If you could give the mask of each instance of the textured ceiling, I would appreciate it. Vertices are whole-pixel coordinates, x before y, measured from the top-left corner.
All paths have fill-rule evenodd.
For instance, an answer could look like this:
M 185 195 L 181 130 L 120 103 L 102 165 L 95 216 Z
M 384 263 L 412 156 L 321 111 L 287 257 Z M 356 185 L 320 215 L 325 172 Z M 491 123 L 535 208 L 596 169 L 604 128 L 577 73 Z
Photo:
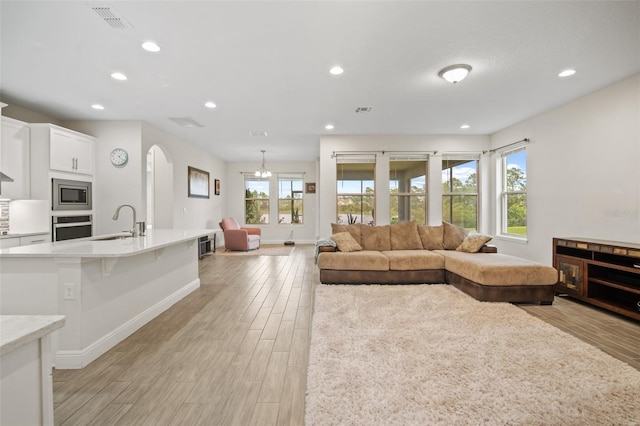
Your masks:
M 443 2 L 421 1 L 280 1 L 194 1 L 114 1 L 101 3 L 80 1 L 0 1 L 1 22 L 1 52 L 0 99 L 62 119 L 117 120 L 144 120 L 177 137 L 198 144 L 226 161 L 259 161 L 264 148 L 271 161 L 312 161 L 318 156 L 318 139 L 325 134 L 489 134 L 640 71 L 640 1 L 497 1 Z M 441 67 L 464 62 L 474 67 L 467 79 L 453 86 L 436 76 Z M 111 5 L 131 27 L 115 30 L 87 5 Z M 190 118 L 203 125 L 198 128 L 183 128 L 168 118 Z M 155 40 L 163 50 L 154 54 L 141 50 L 141 41 Z M 561 80 L 556 74 L 567 67 L 579 70 L 575 76 Z M 113 71 L 125 72 L 129 79 L 123 83 L 109 78 Z M 341 76 L 331 76 L 328 71 L 336 63 L 346 70 Z M 355 114 L 355 107 L 373 106 L 370 113 Z M 94 102 L 106 106 L 102 112 L 89 108 Z M 218 107 L 210 110 L 202 105 L 211 99 Z M 249 136 L 251 131 L 266 131 L 268 136 Z M 336 128 L 328 132 L 323 126 L 331 122 Z M 471 128 L 459 129 L 466 122 Z

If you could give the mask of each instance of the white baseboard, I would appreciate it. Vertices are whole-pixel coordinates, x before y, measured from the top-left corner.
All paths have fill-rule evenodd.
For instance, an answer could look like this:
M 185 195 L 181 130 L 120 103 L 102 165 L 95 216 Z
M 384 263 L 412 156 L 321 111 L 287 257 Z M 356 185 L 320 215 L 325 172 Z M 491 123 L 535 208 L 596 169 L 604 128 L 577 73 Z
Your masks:
M 153 319 L 195 290 L 200 287 L 200 280 L 197 278 L 169 296 L 137 315 L 131 319 L 94 342 L 90 345 L 82 350 L 70 351 L 57 351 L 55 358 L 55 369 L 79 369 L 84 367 L 115 346 Z

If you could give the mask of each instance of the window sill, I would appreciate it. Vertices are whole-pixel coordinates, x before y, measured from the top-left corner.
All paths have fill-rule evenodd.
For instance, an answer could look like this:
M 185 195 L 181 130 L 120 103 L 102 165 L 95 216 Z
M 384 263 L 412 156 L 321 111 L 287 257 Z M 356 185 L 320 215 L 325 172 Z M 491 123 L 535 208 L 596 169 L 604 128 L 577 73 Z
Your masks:
M 495 239 L 512 242 L 523 244 L 528 244 L 528 239 L 525 237 L 521 237 L 510 235 L 504 234 L 500 234 L 495 236 Z

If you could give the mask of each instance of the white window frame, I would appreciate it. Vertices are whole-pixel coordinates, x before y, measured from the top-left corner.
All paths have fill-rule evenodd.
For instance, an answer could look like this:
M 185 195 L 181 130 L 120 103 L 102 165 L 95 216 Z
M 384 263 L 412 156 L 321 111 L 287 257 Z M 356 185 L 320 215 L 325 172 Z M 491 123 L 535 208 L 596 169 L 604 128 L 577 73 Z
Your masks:
M 528 219 L 529 201 L 528 195 L 526 190 L 510 191 L 507 190 L 507 171 L 508 165 L 507 163 L 508 157 L 516 154 L 520 152 L 525 152 L 528 161 L 528 154 L 526 145 L 518 145 L 512 148 L 499 151 L 498 167 L 499 173 L 498 172 L 499 192 L 500 194 L 498 203 L 499 203 L 497 211 L 499 212 L 498 223 L 499 236 L 503 238 L 508 239 L 525 242 L 528 240 L 528 223 L 527 226 L 527 234 L 522 235 L 518 234 L 513 234 L 508 232 L 508 196 L 521 194 L 525 195 L 527 207 L 527 217 Z M 525 168 L 525 182 L 527 182 L 526 167 Z
M 443 189 L 440 199 L 443 220 L 445 219 L 444 202 L 444 196 L 452 197 L 457 195 L 466 196 L 476 196 L 476 231 L 479 231 L 481 224 L 481 192 L 482 184 L 481 186 L 480 154 L 475 154 L 471 153 L 467 154 L 456 154 L 444 153 L 442 156 L 442 171 L 446 170 L 444 166 L 445 161 L 453 161 L 457 160 L 461 161 L 470 162 L 475 161 L 476 165 L 475 173 L 476 175 L 476 192 L 473 193 L 469 192 L 462 192 L 458 193 L 454 192 L 445 192 Z M 440 184 L 441 188 L 443 183 L 441 178 Z
M 305 184 L 304 179 L 304 173 L 277 173 L 277 209 L 278 225 L 289 226 L 300 226 L 304 225 L 304 188 Z M 282 222 L 280 216 L 280 202 L 289 199 L 280 197 L 281 181 L 299 181 L 301 185 L 300 187 L 300 191 L 296 191 L 291 188 L 291 196 L 292 194 L 291 202 L 298 201 L 301 203 L 302 213 L 301 218 L 301 222 L 293 222 L 293 216 L 290 222 Z M 300 198 L 295 198 L 296 193 L 301 194 Z
M 429 157 L 428 153 L 423 155 L 391 155 L 389 158 L 389 169 L 390 171 L 388 179 L 389 183 L 388 187 L 389 193 L 389 215 L 390 221 L 392 224 L 391 205 L 393 204 L 391 201 L 393 197 L 398 197 L 398 206 L 400 202 L 400 197 L 410 197 L 407 199 L 411 200 L 411 197 L 423 197 L 424 201 L 425 223 L 421 224 L 427 225 L 429 215 L 428 208 L 429 204 L 428 200 L 429 172 Z M 425 181 L 424 192 L 403 192 L 391 193 L 391 183 L 394 179 L 391 178 L 392 163 L 398 161 L 416 161 L 425 162 L 425 168 L 424 173 Z

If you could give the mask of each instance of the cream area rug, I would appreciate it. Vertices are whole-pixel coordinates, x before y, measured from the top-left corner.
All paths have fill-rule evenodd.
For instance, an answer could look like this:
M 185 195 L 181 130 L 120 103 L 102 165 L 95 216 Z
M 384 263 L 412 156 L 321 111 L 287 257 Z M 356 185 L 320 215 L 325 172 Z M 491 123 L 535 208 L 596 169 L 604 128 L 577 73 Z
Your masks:
M 355 286 L 317 285 L 315 297 L 307 385 L 305 423 L 311 425 L 640 425 L 640 371 L 532 316 L 512 304 L 479 302 L 449 285 Z
M 243 256 L 288 256 L 292 253 L 296 246 L 272 245 L 264 245 L 259 248 L 255 250 L 245 251 L 228 251 L 224 249 L 216 251 L 215 255 Z

